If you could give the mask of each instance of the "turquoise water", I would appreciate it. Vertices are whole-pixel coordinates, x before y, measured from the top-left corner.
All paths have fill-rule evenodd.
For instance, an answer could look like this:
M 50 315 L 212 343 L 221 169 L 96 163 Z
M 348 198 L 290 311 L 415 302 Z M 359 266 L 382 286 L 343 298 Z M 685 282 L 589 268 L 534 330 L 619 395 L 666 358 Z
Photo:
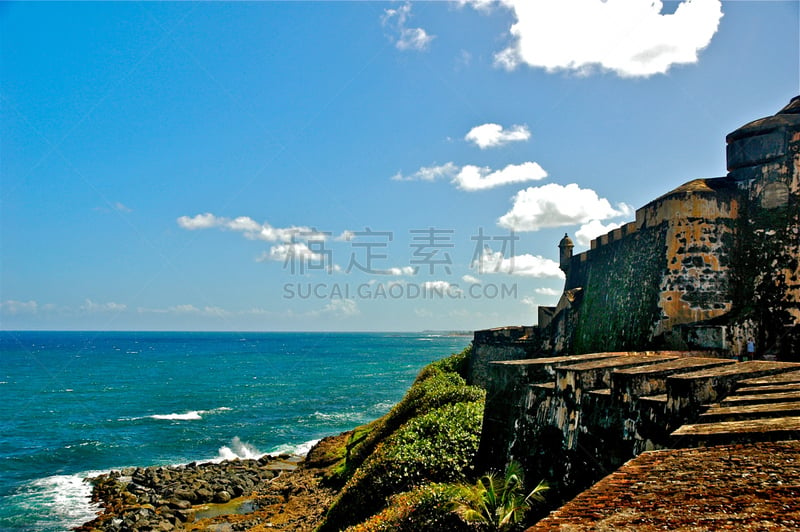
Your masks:
M 82 480 L 86 475 L 114 468 L 181 463 L 281 452 L 303 452 L 317 439 L 347 430 L 380 416 L 401 398 L 422 366 L 468 346 L 470 338 L 419 334 L 331 333 L 10 332 L 0 333 L 0 531 L 63 531 L 94 517 L 88 502 L 89 488 Z

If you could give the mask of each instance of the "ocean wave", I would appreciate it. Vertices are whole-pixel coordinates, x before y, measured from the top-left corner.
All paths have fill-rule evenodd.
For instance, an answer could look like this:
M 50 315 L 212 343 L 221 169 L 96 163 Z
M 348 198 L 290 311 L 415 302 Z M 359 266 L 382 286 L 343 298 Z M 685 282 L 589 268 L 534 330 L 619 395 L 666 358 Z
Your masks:
M 56 475 L 38 479 L 21 486 L 14 495 L 7 498 L 7 510 L 11 510 L 11 514 L 19 513 L 19 517 L 28 523 L 29 516 L 36 516 L 36 523 L 29 522 L 35 530 L 68 530 L 94 519 L 101 508 L 90 501 L 92 486 L 84 478 L 99 475 L 106 471 L 92 471 L 84 473 L 69 475 Z M 3 512 L 10 517 L 9 513 Z
M 386 402 L 381 402 L 377 403 L 372 406 L 372 410 L 375 412 L 379 412 L 384 413 L 389 411 L 395 406 L 395 402 L 388 401 Z
M 291 454 L 299 456 L 306 456 L 313 446 L 317 444 L 320 440 L 316 439 L 314 440 L 310 440 L 299 445 L 291 444 L 284 444 L 274 447 L 268 454 L 272 456 L 276 456 L 282 454 Z
M 185 413 L 181 414 L 175 413 L 167 414 L 159 415 L 161 414 L 146 416 L 153 419 L 162 420 L 198 420 L 202 419 L 201 413 L 205 411 L 192 411 Z
M 182 413 L 158 414 L 128 418 L 120 418 L 119 421 L 134 421 L 144 419 L 168 420 L 173 421 L 184 421 L 201 420 L 203 415 L 215 414 L 226 411 L 231 411 L 232 409 L 228 407 L 220 407 L 209 410 L 194 410 Z
M 315 421 L 340 422 L 363 422 L 366 418 L 366 413 L 357 411 L 347 412 L 335 412 L 330 414 L 317 411 L 308 416 L 310 420 Z
M 269 453 L 263 453 L 254 446 L 248 443 L 244 442 L 237 436 L 232 439 L 229 445 L 221 447 L 218 451 L 218 455 L 212 462 L 220 462 L 228 460 L 243 459 L 258 459 Z

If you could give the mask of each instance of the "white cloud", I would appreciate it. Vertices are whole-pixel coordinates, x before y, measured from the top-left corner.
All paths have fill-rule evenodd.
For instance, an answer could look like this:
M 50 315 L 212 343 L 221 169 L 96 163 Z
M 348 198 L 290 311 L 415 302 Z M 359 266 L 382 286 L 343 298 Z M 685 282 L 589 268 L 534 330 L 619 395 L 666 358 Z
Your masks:
M 400 50 L 425 50 L 434 37 L 421 28 L 402 28 L 400 31 L 400 35 L 395 44 L 396 47 Z
M 492 12 L 494 8 L 498 3 L 498 0 L 457 0 L 459 7 L 463 7 L 465 5 L 469 5 L 476 9 L 476 10 L 481 11 L 488 13 Z
M 348 242 L 353 240 L 355 238 L 355 234 L 353 231 L 349 230 L 344 230 L 340 235 L 334 238 L 335 241 L 344 241 Z
M 411 50 L 421 51 L 426 49 L 434 37 L 421 28 L 416 28 L 408 27 L 407 23 L 411 16 L 411 11 L 412 7 L 411 2 L 405 2 L 402 6 L 396 9 L 386 9 L 382 18 L 382 22 L 383 26 L 391 30 L 392 34 L 391 38 L 394 42 L 396 48 L 402 51 Z
M 471 275 L 467 274 L 463 276 L 462 275 L 462 280 L 467 283 L 472 284 L 480 284 L 481 280 L 476 277 L 475 277 Z
M 387 269 L 387 273 L 391 275 L 401 276 L 406 275 L 413 275 L 415 272 L 415 268 L 411 266 L 405 266 L 403 267 L 394 267 Z
M 137 312 L 141 314 L 162 314 L 185 315 L 192 315 L 210 317 L 228 317 L 233 314 L 229 311 L 217 306 L 205 306 L 201 308 L 191 304 L 180 304 L 165 308 L 149 308 L 141 307 L 137 308 Z M 252 312 L 248 311 L 245 314 Z
M 4 314 L 8 315 L 29 314 L 33 314 L 37 313 L 39 306 L 37 302 L 33 300 L 25 301 L 7 300 L 0 303 L 0 310 Z
M 451 181 L 460 189 L 469 191 L 484 190 L 507 184 L 538 180 L 547 177 L 547 172 L 536 162 L 526 162 L 518 165 L 509 164 L 503 170 L 493 171 L 487 167 L 479 167 L 471 165 L 464 166 L 458 174 Z
M 86 299 L 83 305 L 82 305 L 77 309 L 81 312 L 87 313 L 108 312 L 122 312 L 127 309 L 127 305 L 113 302 L 101 303 L 94 302 L 90 299 Z
M 459 167 L 452 162 L 448 162 L 442 165 L 436 165 L 428 167 L 422 167 L 416 172 L 409 176 L 404 176 L 400 173 L 395 174 L 391 179 L 397 181 L 434 181 L 441 178 L 446 178 L 450 179 L 454 177 L 459 170 Z
M 548 296 L 560 296 L 562 292 L 562 291 L 555 289 L 541 287 L 543 288 L 537 288 L 533 291 L 538 294 Z
M 604 224 L 598 220 L 592 220 L 584 224 L 575 233 L 576 240 L 580 245 L 588 246 L 592 240 L 617 228 L 621 227 L 621 224 L 613 223 Z
M 607 199 L 599 197 L 595 191 L 590 189 L 582 189 L 575 183 L 564 186 L 557 184 L 549 184 L 538 187 L 530 187 L 520 191 L 514 196 L 511 210 L 499 218 L 498 225 L 517 231 L 534 231 L 544 228 L 580 224 L 595 220 L 601 220 L 628 215 L 632 212 L 630 207 L 624 204 L 619 204 L 616 209 L 612 207 Z
M 226 222 L 223 226 L 230 230 L 243 232 L 247 234 L 254 233 L 259 233 L 263 230 L 264 226 L 255 222 L 251 217 L 242 216 Z
M 497 147 L 502 146 L 511 142 L 522 141 L 526 141 L 530 138 L 531 134 L 527 126 L 521 125 L 513 125 L 510 130 L 505 130 L 501 125 L 493 123 L 488 123 L 474 127 L 465 135 L 465 140 L 472 142 L 481 149 Z
M 570 70 L 585 74 L 597 68 L 610 70 L 622 77 L 644 77 L 667 72 L 674 64 L 689 64 L 698 62 L 698 52 L 707 47 L 718 28 L 722 15 L 721 0 L 688 0 L 680 3 L 673 14 L 661 14 L 663 3 L 658 0 L 575 0 L 567 2 L 560 0 L 499 0 L 512 11 L 517 21 L 509 29 L 514 40 L 510 46 L 496 55 L 496 64 L 510 70 L 522 64 L 543 68 L 549 71 Z M 485 2 L 470 2 L 483 9 Z
M 536 255 L 526 254 L 505 258 L 501 252 L 495 252 L 486 246 L 483 251 L 481 257 L 471 265 L 480 273 L 499 273 L 538 278 L 564 278 L 564 273 L 560 270 L 558 262 Z
M 355 300 L 349 299 L 334 299 L 325 307 L 325 311 L 335 314 L 345 316 L 352 316 L 360 314 L 360 311 Z
M 193 305 L 189 304 L 185 304 L 181 305 L 177 305 L 166 310 L 169 312 L 170 311 L 178 313 L 198 313 L 201 311 Z
M 178 225 L 184 229 L 191 230 L 218 228 L 242 233 L 247 238 L 253 240 L 262 240 L 272 242 L 287 242 L 295 238 L 325 240 L 328 235 L 311 228 L 303 226 L 292 226 L 284 228 L 276 228 L 267 223 L 260 224 L 248 216 L 242 216 L 232 219 L 216 216 L 211 213 L 202 213 L 193 217 L 182 216 L 177 219 Z
M 221 223 L 217 217 L 210 213 L 206 213 L 202 214 L 199 214 L 193 217 L 186 216 L 182 216 L 177 219 L 178 226 L 188 230 L 205 229 L 219 226 Z
M 441 294 L 449 296 L 459 296 L 464 292 L 455 285 L 447 281 L 441 280 L 436 280 L 434 281 L 425 281 L 422 285 L 424 291 L 429 294 Z
M 539 180 L 547 177 L 547 173 L 537 162 L 526 162 L 519 164 L 509 164 L 503 169 L 494 171 L 488 167 L 480 167 L 473 165 L 466 165 L 460 168 L 451 161 L 442 165 L 436 165 L 428 167 L 422 167 L 416 172 L 408 176 L 397 173 L 391 179 L 397 181 L 424 181 L 431 182 L 441 179 L 449 179 L 451 183 L 461 190 L 470 191 L 485 190 L 508 184 Z
M 320 254 L 313 251 L 303 242 L 296 242 L 294 243 L 283 243 L 271 247 L 269 252 L 265 252 L 255 260 L 262 262 L 269 260 L 276 261 L 298 260 L 317 261 L 321 261 L 325 258 Z
M 309 311 L 300 315 L 306 317 L 311 317 L 330 316 L 340 318 L 345 318 L 359 315 L 361 312 L 355 300 L 351 299 L 340 299 L 331 299 L 322 309 Z

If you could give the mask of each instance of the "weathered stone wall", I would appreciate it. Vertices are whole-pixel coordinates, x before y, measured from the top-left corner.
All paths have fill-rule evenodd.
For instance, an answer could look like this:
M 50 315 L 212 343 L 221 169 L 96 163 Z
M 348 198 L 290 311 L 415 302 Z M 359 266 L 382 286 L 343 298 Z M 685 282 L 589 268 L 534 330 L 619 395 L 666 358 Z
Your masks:
M 786 360 L 797 360 L 800 353 L 800 99 L 796 98 L 778 114 L 755 121 L 731 133 L 727 138 L 729 176 L 736 182 L 747 199 L 738 232 L 736 266 L 737 273 L 736 298 L 738 305 L 734 313 L 734 326 L 741 330 L 746 324 L 761 352 L 775 355 Z
M 734 230 L 738 212 L 738 191 L 728 179 L 720 178 L 696 180 L 681 187 L 664 198 L 650 204 L 644 210 L 653 211 L 657 219 L 664 219 L 666 223 L 666 272 L 660 284 L 659 307 L 661 311 L 661 320 L 654 327 L 651 334 L 654 337 L 669 331 L 676 325 L 710 320 L 729 312 L 733 306 L 730 283 L 730 267 L 734 246 Z
M 644 451 L 683 445 L 694 445 L 700 436 L 677 436 L 682 430 L 691 435 L 700 425 L 692 425 L 709 405 L 720 401 L 741 388 L 741 400 L 756 401 L 751 395 L 752 379 L 774 376 L 774 380 L 764 384 L 760 395 L 764 400 L 789 405 L 785 401 L 800 400 L 800 364 L 764 361 L 737 362 L 728 358 L 709 357 L 707 352 L 675 351 L 642 351 L 586 354 L 495 362 L 489 364 L 486 401 L 478 461 L 480 469 L 501 471 L 511 459 L 520 462 L 529 477 L 547 479 L 555 488 L 557 497 L 570 497 L 615 469 L 632 457 Z M 730 429 L 723 420 L 712 437 L 724 442 L 778 437 L 800 426 L 800 417 L 789 417 L 787 421 L 767 421 L 778 429 L 769 434 L 759 428 L 764 421 L 751 421 L 743 434 L 740 428 Z M 769 419 L 779 415 L 793 416 L 800 408 L 795 403 L 792 412 L 780 414 L 779 407 L 769 406 L 775 411 L 761 414 Z M 768 393 L 779 389 L 784 392 L 777 397 Z
M 661 336 L 678 325 L 706 321 L 725 314 L 732 309 L 731 278 L 730 270 L 736 219 L 738 215 L 738 190 L 730 181 L 721 178 L 693 181 L 639 209 L 636 222 L 594 240 L 591 251 L 573 257 L 568 270 L 566 290 L 582 288 L 582 303 L 568 309 L 576 315 L 574 331 L 565 330 L 556 336 L 571 337 L 570 352 L 579 353 L 603 350 L 640 349 L 667 342 Z
M 569 351 L 576 354 L 597 351 L 614 351 L 641 348 L 649 345 L 654 324 L 660 320 L 659 299 L 659 285 L 665 274 L 666 228 L 661 226 L 643 228 L 615 241 L 599 245 L 589 252 L 589 259 L 582 265 L 585 275 L 582 298 L 574 329 L 571 334 L 573 343 Z
M 548 315 L 541 349 L 552 354 L 655 348 L 706 348 L 740 354 L 748 338 L 755 337 L 759 353 L 785 360 L 798 360 L 800 349 L 800 98 L 796 98 L 778 114 L 750 123 L 727 136 L 729 173 L 726 177 L 692 180 L 637 210 L 635 221 L 595 239 L 589 251 L 572 256 L 567 235 L 560 245 L 560 266 L 566 273 L 565 290 L 554 312 Z
M 472 346 L 472 353 L 469 361 L 468 380 L 469 384 L 486 388 L 488 383 L 488 371 L 490 362 L 530 358 L 538 349 L 541 343 L 538 328 L 530 326 L 517 326 L 475 331 Z

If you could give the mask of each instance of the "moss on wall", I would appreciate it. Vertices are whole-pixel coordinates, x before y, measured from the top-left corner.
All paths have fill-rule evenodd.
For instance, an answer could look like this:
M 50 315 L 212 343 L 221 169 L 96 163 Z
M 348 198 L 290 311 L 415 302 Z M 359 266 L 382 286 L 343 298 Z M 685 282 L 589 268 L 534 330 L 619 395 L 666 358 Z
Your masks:
M 583 301 L 578 316 L 574 335 L 572 352 L 577 353 L 639 349 L 649 344 L 652 327 L 660 318 L 660 310 L 658 306 L 660 283 L 666 272 L 666 227 L 661 226 L 639 231 L 623 240 L 593 249 L 586 279 Z

